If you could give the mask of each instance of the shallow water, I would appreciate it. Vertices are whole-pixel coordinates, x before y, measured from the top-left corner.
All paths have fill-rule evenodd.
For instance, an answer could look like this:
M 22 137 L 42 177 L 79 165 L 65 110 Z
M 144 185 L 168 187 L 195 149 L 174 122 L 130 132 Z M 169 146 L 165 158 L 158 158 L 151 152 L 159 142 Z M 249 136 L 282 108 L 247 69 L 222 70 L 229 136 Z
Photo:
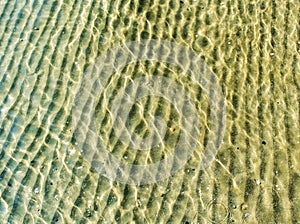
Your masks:
M 152 2 L 144 0 L 90 1 L 12 1 L 0 1 L 0 194 L 0 223 L 224 223 L 300 223 L 300 142 L 300 71 L 299 54 L 300 50 L 299 1 L 276 2 L 272 1 L 247 2 L 237 1 L 183 1 L 156 0 Z M 125 43 L 151 39 L 171 42 L 183 47 L 182 53 L 174 46 L 155 50 L 155 44 L 134 50 L 138 45 L 134 45 L 130 52 L 141 53 L 123 58 L 119 55 L 110 55 L 104 60 L 96 60 L 114 47 Z M 144 167 L 163 161 L 156 169 L 123 169 L 111 161 L 119 161 Z M 119 64 L 131 57 L 137 59 L 143 57 L 144 52 L 154 52 L 155 60 L 135 61 L 115 71 Z M 134 105 L 115 128 L 112 114 L 118 110 L 125 111 L 130 102 Z M 181 136 L 185 136 L 183 151 L 193 149 L 190 157 L 185 161 L 184 152 L 175 150 Z M 191 71 L 197 66 L 204 66 L 203 75 L 206 79 L 198 82 Z M 115 159 L 107 162 L 105 155 L 93 150 L 99 139 L 105 151 Z M 211 156 L 204 151 L 211 146 L 218 145 L 218 141 L 223 142 Z M 162 77 L 159 82 L 154 78 L 138 83 L 138 78 L 149 77 Z M 219 93 L 219 87 L 225 100 L 210 100 Z M 137 99 L 144 94 L 142 86 L 151 90 L 145 98 Z M 126 127 L 135 138 L 127 141 Z M 97 82 L 92 77 L 105 77 L 106 72 L 109 76 Z M 173 58 L 175 65 L 163 62 Z M 156 116 L 160 116 L 162 120 L 150 122 Z M 210 162 L 208 166 L 201 166 L 203 160 Z M 126 178 L 131 180 L 130 184 L 123 183 Z M 227 119 L 222 118 L 222 107 Z M 193 114 L 193 105 L 198 115 Z M 126 45 L 122 52 L 129 50 Z M 136 185 L 140 180 L 144 185 Z M 173 158 L 170 162 L 164 158 Z

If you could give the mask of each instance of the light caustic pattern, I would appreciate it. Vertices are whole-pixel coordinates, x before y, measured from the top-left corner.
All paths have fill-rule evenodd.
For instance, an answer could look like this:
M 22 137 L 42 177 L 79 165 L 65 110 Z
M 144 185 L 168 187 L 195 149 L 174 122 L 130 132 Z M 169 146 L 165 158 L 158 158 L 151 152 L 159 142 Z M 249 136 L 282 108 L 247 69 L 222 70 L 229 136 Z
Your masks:
M 169 101 L 178 111 L 181 117 L 181 132 L 172 155 L 155 163 L 143 165 L 126 164 L 108 152 L 98 136 L 96 128 L 95 112 L 97 96 L 100 96 L 108 81 L 113 74 L 131 63 L 149 60 L 179 65 L 186 74 L 191 76 L 191 80 L 201 86 L 207 96 L 210 106 L 211 128 L 207 144 L 199 167 L 204 170 L 211 164 L 221 144 L 225 127 L 225 103 L 221 88 L 215 76 L 198 56 L 186 47 L 168 41 L 152 40 L 142 40 L 144 41 L 129 42 L 113 48 L 102 54 L 83 76 L 80 87 L 76 96 L 72 112 L 72 118 L 74 126 L 74 138 L 78 146 L 96 170 L 113 181 L 137 185 L 153 183 L 166 179 L 179 169 L 183 167 L 192 154 L 199 139 L 199 126 L 198 113 L 193 101 L 184 87 L 167 77 L 147 75 L 133 80 L 130 84 L 123 89 L 119 90 L 111 105 L 110 113 L 115 134 L 126 145 L 137 150 L 150 150 L 163 141 L 167 126 L 166 121 L 157 116 L 153 117 L 149 126 L 151 134 L 144 138 L 129 131 L 128 120 L 131 107 L 139 100 L 148 96 L 160 96 Z
M 0 223 L 225 223 L 298 223 L 300 219 L 300 142 L 299 96 L 300 92 L 299 33 L 299 1 L 293 0 L 279 2 L 271 0 L 254 1 L 168 0 L 66 1 L 58 0 L 38 1 L 2 0 L 0 7 Z M 226 123 L 223 125 L 222 100 L 217 97 L 220 92 L 224 94 L 226 109 Z M 225 129 L 222 143 L 222 127 Z M 186 142 L 189 146 L 181 147 Z

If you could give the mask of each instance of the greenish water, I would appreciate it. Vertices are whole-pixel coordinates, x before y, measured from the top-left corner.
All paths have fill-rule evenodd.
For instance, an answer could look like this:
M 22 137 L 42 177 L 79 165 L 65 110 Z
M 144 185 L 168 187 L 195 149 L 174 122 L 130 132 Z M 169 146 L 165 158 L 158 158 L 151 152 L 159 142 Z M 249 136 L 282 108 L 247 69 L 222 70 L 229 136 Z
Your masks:
M 0 223 L 214 223 L 300 223 L 300 142 L 300 109 L 299 96 L 300 92 L 299 59 L 300 44 L 299 23 L 299 1 L 171 1 L 167 0 L 143 1 L 129 0 L 105 1 L 25 1 L 0 1 L 0 218 Z M 202 59 L 215 76 L 225 98 L 226 111 L 226 122 L 222 143 L 210 166 L 205 169 L 199 169 L 210 131 L 214 124 L 208 95 L 182 68 L 159 61 L 135 62 L 112 74 L 108 82 L 103 87 L 101 94 L 96 94 L 97 106 L 95 113 L 97 135 L 110 153 L 124 163 L 144 165 L 159 161 L 173 154 L 178 137 L 183 132 L 179 110 L 161 96 L 151 96 L 141 100 L 131 109 L 128 123 L 137 136 L 143 137 L 148 136 L 151 130 L 148 122 L 155 114 L 167 121 L 165 138 L 151 150 L 137 150 L 122 143 L 112 129 L 111 111 L 113 107 L 111 101 L 128 83 L 137 84 L 134 79 L 148 75 L 169 78 L 185 89 L 196 106 L 198 136 L 193 154 L 183 167 L 167 178 L 154 183 L 139 186 L 112 181 L 107 175 L 103 175 L 91 161 L 92 154 L 87 153 L 81 145 L 76 131 L 86 131 L 86 125 L 74 126 L 74 102 L 84 102 L 84 97 L 77 99 L 80 86 L 87 82 L 85 75 L 89 66 L 103 64 L 95 59 L 115 46 L 131 41 L 138 41 L 147 39 L 166 40 L 185 47 Z M 182 60 L 189 64 L 191 58 L 184 56 Z M 150 175 L 160 175 L 159 171 Z M 90 120 L 88 116 L 81 119 Z

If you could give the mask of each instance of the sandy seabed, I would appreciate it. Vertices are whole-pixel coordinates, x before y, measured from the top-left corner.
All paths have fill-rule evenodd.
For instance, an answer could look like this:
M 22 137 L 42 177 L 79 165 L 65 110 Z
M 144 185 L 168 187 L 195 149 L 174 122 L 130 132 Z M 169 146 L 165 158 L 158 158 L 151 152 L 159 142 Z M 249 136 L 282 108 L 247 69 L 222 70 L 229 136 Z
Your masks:
M 300 65 L 299 61 L 300 47 L 300 1 L 261 1 L 153 0 L 80 1 L 74 0 L 44 1 L 4 0 L 0 2 L 0 215 L 0 223 L 230 223 L 300 223 Z M 127 163 L 142 164 L 153 163 L 171 155 L 180 133 L 180 116 L 172 104 L 161 97 L 148 97 L 130 111 L 129 125 L 138 136 L 147 135 L 147 119 L 156 113 L 168 121 L 165 140 L 149 151 L 135 150 L 120 142 L 112 129 L 112 123 L 109 116 L 110 102 L 104 95 L 113 97 L 129 82 L 146 74 L 168 77 L 187 89 L 197 108 L 200 132 L 195 151 L 187 163 L 170 177 L 156 183 L 138 186 L 115 182 L 99 173 L 77 144 L 72 121 L 72 106 L 77 92 L 88 66 L 94 63 L 98 56 L 112 47 L 127 41 L 137 41 L 143 39 L 167 40 L 188 48 L 201 58 L 216 76 L 224 94 L 226 109 L 226 121 L 223 142 L 209 169 L 200 169 L 199 165 L 212 123 L 208 99 L 200 87 L 177 66 L 155 61 L 140 62 L 129 64 L 112 76 L 97 99 L 98 104 L 95 113 L 97 133 L 111 154 Z

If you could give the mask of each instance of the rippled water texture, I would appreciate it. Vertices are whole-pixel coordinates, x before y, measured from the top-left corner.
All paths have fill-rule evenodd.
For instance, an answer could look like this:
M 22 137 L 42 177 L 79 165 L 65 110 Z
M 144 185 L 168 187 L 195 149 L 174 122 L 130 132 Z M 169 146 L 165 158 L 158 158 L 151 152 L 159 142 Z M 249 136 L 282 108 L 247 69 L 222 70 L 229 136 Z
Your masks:
M 214 223 L 300 223 L 300 65 L 299 61 L 300 47 L 300 2 L 295 0 L 272 1 L 140 0 L 103 0 L 99 1 L 55 0 L 44 1 L 2 0 L 0 7 L 0 223 Z M 107 71 L 107 58 L 99 62 L 99 57 L 115 47 L 132 41 L 139 42 L 143 40 L 167 41 L 183 47 L 196 56 L 180 52 L 173 48 L 157 50 L 164 60 L 135 60 L 116 70 L 121 57 L 117 55 Z M 125 170 L 103 159 L 103 154 L 88 150 L 93 144 L 97 145 L 99 140 L 109 155 L 125 164 L 131 164 L 143 166 L 173 158 L 155 170 L 143 170 L 142 174 L 154 181 L 137 185 L 135 179 L 127 184 L 117 179 L 128 172 L 132 175 L 140 170 Z M 207 80 L 196 81 L 191 71 L 196 58 L 204 64 L 202 74 L 212 73 Z M 134 102 L 126 117 L 114 129 L 114 111 L 125 111 L 130 102 Z M 96 81 L 91 78 L 109 71 L 113 73 L 104 81 Z M 180 151 L 175 151 L 181 135 L 189 140 Z M 153 48 L 146 44 L 145 48 L 139 47 L 140 57 Z M 182 160 L 188 147 L 193 148 L 187 162 Z M 204 151 L 208 146 L 221 146 L 211 153 Z M 223 97 L 211 100 L 218 92 L 214 85 L 219 87 Z M 166 63 L 173 58 L 184 65 Z M 204 158 L 212 161 L 205 166 L 200 165 Z M 144 77 L 158 77 L 154 83 Z M 132 139 L 123 131 L 127 128 L 132 135 Z M 82 87 L 90 91 L 87 95 L 82 93 Z M 222 107 L 227 117 L 223 118 Z M 97 136 L 97 141 L 93 141 L 92 136 Z M 90 122 L 95 128 L 89 129 Z M 168 169 L 174 171 L 169 176 Z

